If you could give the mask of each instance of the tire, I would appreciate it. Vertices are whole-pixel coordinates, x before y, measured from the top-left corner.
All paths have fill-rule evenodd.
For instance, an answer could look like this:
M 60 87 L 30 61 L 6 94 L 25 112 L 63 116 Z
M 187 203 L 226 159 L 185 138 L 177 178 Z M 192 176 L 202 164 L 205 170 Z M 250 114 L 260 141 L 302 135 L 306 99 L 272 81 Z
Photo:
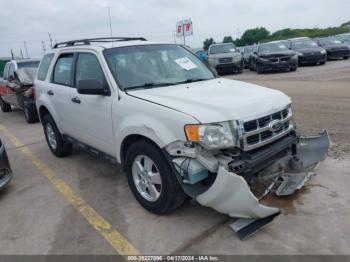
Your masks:
M 290 69 L 291 72 L 295 72 L 297 69 L 297 67 L 294 67 Z
M 136 199 L 146 210 L 159 215 L 168 213 L 179 207 L 184 203 L 186 196 L 174 173 L 171 169 L 168 162 L 161 151 L 153 144 L 145 140 L 139 140 L 130 146 L 126 154 L 125 165 L 125 169 L 129 185 Z M 150 176 L 146 174 L 150 172 L 157 175 L 154 183 L 150 180 Z M 157 190 L 155 195 L 150 192 L 155 192 Z M 148 183 L 143 181 L 148 180 Z
M 349 56 L 344 56 L 343 59 L 345 59 L 345 60 L 349 59 Z
M 45 114 L 42 120 L 42 122 L 44 130 L 45 137 L 48 145 L 52 153 L 57 157 L 64 157 L 69 155 L 72 151 L 73 146 L 72 143 L 63 140 L 63 138 L 58 129 L 53 119 L 50 114 Z M 53 141 L 54 139 L 55 143 Z
M 11 112 L 12 108 L 11 110 L 11 105 L 3 100 L 1 96 L 0 97 L 0 105 L 2 112 L 7 113 L 7 112 Z
M 323 65 L 326 63 L 326 62 L 327 61 L 323 61 L 318 64 Z
M 34 106 L 30 104 L 24 104 L 23 107 L 24 115 L 27 122 L 28 123 L 37 123 L 39 120 L 37 111 L 35 107 L 36 106 Z
M 263 69 L 260 65 L 256 64 L 256 71 L 258 74 L 262 74 L 263 73 Z

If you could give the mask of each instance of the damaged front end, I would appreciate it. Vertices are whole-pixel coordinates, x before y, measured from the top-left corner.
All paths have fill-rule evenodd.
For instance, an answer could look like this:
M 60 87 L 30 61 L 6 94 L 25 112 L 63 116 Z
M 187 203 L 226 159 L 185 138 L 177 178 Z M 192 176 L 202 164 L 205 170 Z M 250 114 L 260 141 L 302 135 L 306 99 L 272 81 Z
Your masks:
M 176 174 L 185 192 L 203 206 L 207 206 L 236 219 L 231 227 L 238 235 L 241 240 L 245 239 L 270 222 L 281 212 L 277 207 L 269 207 L 258 202 L 269 193 L 273 193 L 278 196 L 286 196 L 294 193 L 301 188 L 314 174 L 313 169 L 318 163 L 326 158 L 330 143 L 329 137 L 326 131 L 317 136 L 305 137 L 297 135 L 291 123 L 285 124 L 286 120 L 281 131 L 274 135 L 274 130 L 268 143 L 262 143 L 262 135 L 269 127 L 259 129 L 257 126 L 253 131 L 243 132 L 239 137 L 239 146 L 231 148 L 210 150 L 199 143 L 191 142 L 177 141 L 170 144 L 165 148 L 170 156 L 176 170 Z M 252 146 L 244 147 L 251 136 L 259 133 L 259 141 Z

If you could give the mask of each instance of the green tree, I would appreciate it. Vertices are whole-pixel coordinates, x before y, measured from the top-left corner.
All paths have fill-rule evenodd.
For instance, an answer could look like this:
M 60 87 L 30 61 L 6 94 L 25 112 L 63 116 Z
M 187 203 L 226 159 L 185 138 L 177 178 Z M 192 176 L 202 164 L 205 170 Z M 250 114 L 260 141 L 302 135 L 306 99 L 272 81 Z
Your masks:
M 215 44 L 215 42 L 213 38 L 207 38 L 203 43 L 203 48 L 204 50 L 208 50 L 211 44 Z
M 249 29 L 244 32 L 240 40 L 240 44 L 243 45 L 253 45 L 251 44 L 257 43 L 263 40 L 268 38 L 270 35 L 270 33 L 266 28 L 262 27 L 256 27 L 258 28 Z
M 226 43 L 234 43 L 234 41 L 232 37 L 230 36 L 224 36 L 223 41 L 221 42 Z

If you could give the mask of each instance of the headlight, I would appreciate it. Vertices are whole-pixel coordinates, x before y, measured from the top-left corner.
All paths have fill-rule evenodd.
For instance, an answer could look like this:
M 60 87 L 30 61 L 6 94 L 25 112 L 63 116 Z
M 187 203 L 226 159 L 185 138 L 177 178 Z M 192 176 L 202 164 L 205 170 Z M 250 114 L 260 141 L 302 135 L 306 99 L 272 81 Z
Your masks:
M 326 54 L 326 50 L 324 49 L 319 52 L 322 54 Z
M 299 56 L 303 56 L 303 53 L 299 52 L 296 52 L 296 55 Z
M 291 57 L 294 59 L 298 59 L 298 56 L 300 55 L 296 54 L 295 55 Z
M 210 124 L 202 125 L 189 125 L 185 126 L 185 130 L 187 138 L 190 141 L 197 142 L 207 148 L 211 149 L 215 149 L 226 148 L 235 146 L 235 138 L 232 131 L 233 127 L 231 126 L 230 122 L 221 122 L 219 123 Z

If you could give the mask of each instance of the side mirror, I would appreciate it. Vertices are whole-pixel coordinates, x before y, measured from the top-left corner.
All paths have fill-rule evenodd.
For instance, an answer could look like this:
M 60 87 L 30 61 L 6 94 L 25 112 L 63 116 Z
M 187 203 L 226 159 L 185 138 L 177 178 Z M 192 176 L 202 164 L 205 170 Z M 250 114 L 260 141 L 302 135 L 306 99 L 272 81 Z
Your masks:
M 79 94 L 94 95 L 98 95 L 109 96 L 111 95 L 110 91 L 107 86 L 96 79 L 86 79 L 82 80 L 79 80 L 77 83 L 77 91 Z

